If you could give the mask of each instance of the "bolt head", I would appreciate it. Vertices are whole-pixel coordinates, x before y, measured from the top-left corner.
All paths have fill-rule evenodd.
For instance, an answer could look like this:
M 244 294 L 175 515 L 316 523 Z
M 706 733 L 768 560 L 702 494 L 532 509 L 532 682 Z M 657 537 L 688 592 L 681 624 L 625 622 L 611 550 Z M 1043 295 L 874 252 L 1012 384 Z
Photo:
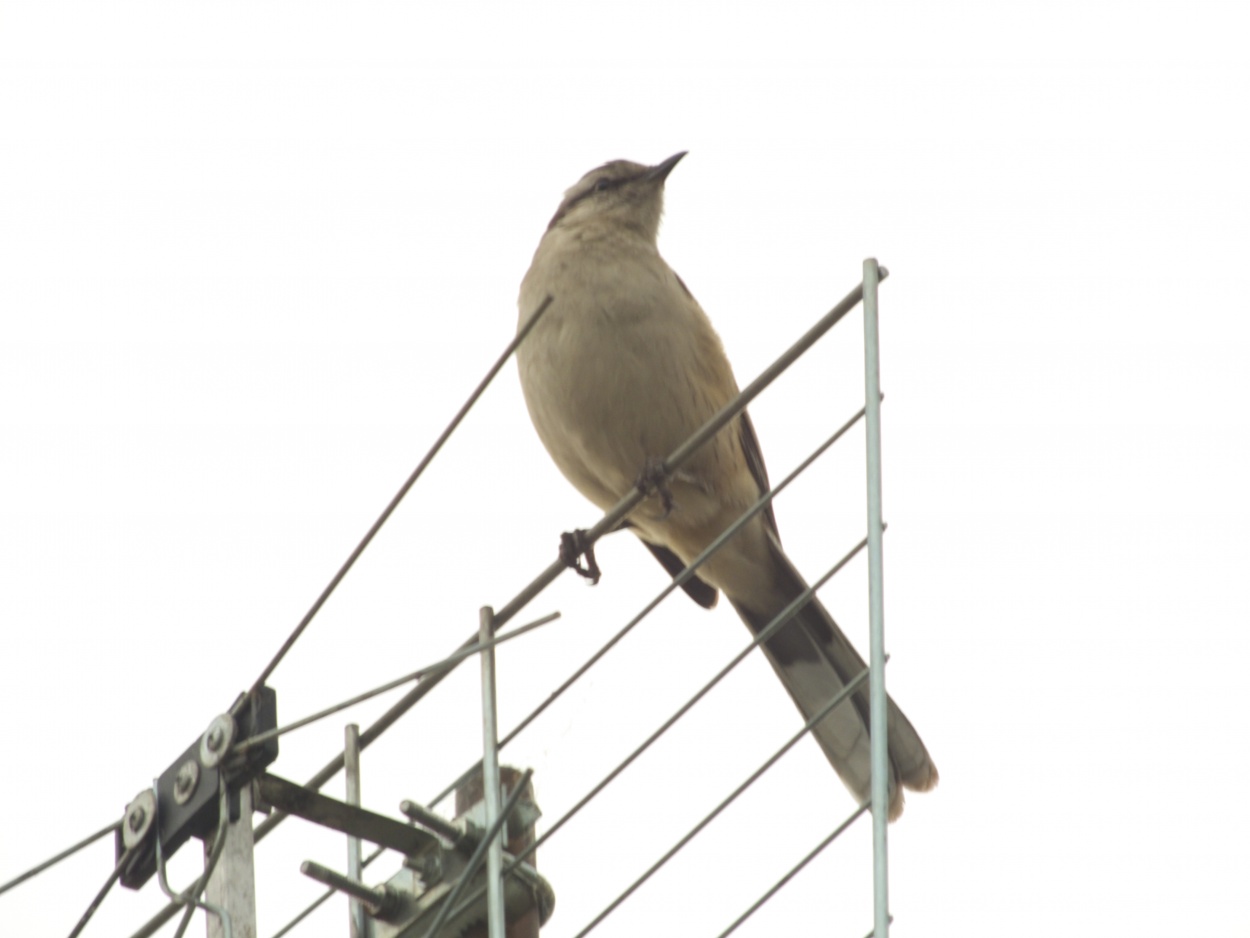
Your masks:
M 184 805 L 189 801 L 196 788 L 199 777 L 199 765 L 197 761 L 189 758 L 179 769 L 174 781 L 174 799 L 177 804 Z
M 219 750 L 224 739 L 224 735 L 220 727 L 214 726 L 208 733 L 206 742 L 209 750 L 216 753 Z
M 138 832 L 143 825 L 146 819 L 146 812 L 142 805 L 136 805 L 129 813 L 127 819 L 128 826 L 132 832 Z

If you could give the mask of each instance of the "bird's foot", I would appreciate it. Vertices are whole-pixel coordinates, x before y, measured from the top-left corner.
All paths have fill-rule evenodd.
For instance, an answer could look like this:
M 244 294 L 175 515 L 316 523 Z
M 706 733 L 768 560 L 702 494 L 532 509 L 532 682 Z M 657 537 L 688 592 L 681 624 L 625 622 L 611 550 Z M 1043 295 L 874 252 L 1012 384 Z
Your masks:
M 675 507 L 674 499 L 668 484 L 670 475 L 663 461 L 652 456 L 647 461 L 641 474 L 636 483 L 637 488 L 644 496 L 659 495 L 663 509 L 663 513 L 658 520 L 666 520 L 672 513 Z
M 596 585 L 601 577 L 601 571 L 595 559 L 593 542 L 587 541 L 585 529 L 577 529 L 572 532 L 562 532 L 559 554 L 560 560 L 568 567 L 590 581 L 591 585 Z M 580 561 L 584 555 L 585 565 Z

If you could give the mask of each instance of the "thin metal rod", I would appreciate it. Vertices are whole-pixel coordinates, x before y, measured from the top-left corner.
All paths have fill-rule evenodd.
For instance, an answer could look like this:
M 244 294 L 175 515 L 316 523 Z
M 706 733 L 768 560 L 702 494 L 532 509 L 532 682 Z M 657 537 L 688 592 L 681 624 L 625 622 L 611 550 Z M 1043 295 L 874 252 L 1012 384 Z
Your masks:
M 889 926 L 887 829 L 888 819 L 889 780 L 883 608 L 881 447 L 879 339 L 878 334 L 878 291 L 879 267 L 874 257 L 863 261 L 867 478 L 867 514 L 870 626 L 870 666 L 869 709 L 870 721 L 871 793 L 873 822 L 874 935 L 888 938 Z
M 530 781 L 533 773 L 533 769 L 527 769 L 510 794 L 500 814 L 488 828 L 475 847 L 460 877 L 444 900 L 434 921 L 423 938 L 436 938 L 465 888 L 480 866 L 490 843 L 495 842 L 502 834 L 503 827 Z
M 100 839 L 114 832 L 120 826 L 120 822 L 115 821 L 54 856 L 21 874 L 0 886 L 0 895 L 40 873 Z
M 345 774 L 345 803 L 359 808 L 362 799 L 359 737 L 359 725 L 352 723 L 346 725 L 344 738 Z M 353 882 L 360 883 L 362 872 L 362 843 L 359 837 L 347 835 L 347 876 Z M 349 933 L 352 938 L 366 938 L 366 908 L 362 903 L 349 896 Z
M 313 861 L 305 861 L 300 864 L 300 872 L 308 877 L 348 896 L 350 902 L 357 906 L 375 911 L 381 908 L 386 900 L 385 890 L 368 886 L 356 879 L 339 873 Z
M 465 831 L 450 821 L 423 805 L 409 800 L 403 800 L 400 804 L 400 811 L 420 826 L 438 834 L 452 843 L 456 843 L 464 839 Z
M 306 726 L 408 683 L 425 678 L 447 669 L 452 665 L 487 648 L 492 648 L 518 637 L 560 618 L 561 614 L 557 611 L 502 635 L 495 636 L 486 643 L 477 642 L 464 646 L 448 657 L 327 708 L 288 724 L 258 734 L 236 744 L 234 748 L 236 752 L 241 752 L 297 729 Z
M 577 934 L 574 938 L 583 938 L 588 934 L 731 804 L 836 707 L 848 699 L 869 676 L 866 668 L 861 672 L 805 722 L 803 728 L 794 734 L 714 808 L 705 816 Z
M 700 567 L 746 524 L 766 507 L 818 458 L 851 429 L 866 413 L 862 408 L 818 447 L 778 484 L 764 494 L 652 599 L 645 607 L 602 646 L 500 741 L 501 749 L 514 739 L 602 658 L 665 599 L 695 575 Z M 430 802 L 431 806 L 438 804 L 480 769 L 480 761 L 467 770 Z
M 855 821 L 869 809 L 871 802 L 865 802 L 837 827 L 735 920 L 732 924 L 719 934 L 716 938 L 726 938 L 768 901 L 810 862 L 816 857 L 849 827 Z
M 809 602 L 818 590 L 868 545 L 865 538 L 839 560 L 836 564 L 793 600 L 769 622 L 767 626 L 754 636 L 753 640 L 643 742 L 551 826 L 542 836 L 537 838 L 516 856 L 504 871 L 505 876 L 546 842 L 668 730 L 760 644 L 766 641 L 793 617 L 796 611 Z M 481 895 L 479 890 L 469 899 L 462 903 L 462 908 Z
M 296 627 L 255 681 L 250 693 L 256 694 L 280 663 L 360 556 L 455 430 L 515 350 L 529 333 L 552 303 L 553 297 L 548 295 L 508 345 L 381 514 L 327 585 Z
M 332 897 L 337 894 L 337 890 L 329 888 L 321 896 L 312 902 L 271 937 L 274 938 L 282 938 L 290 932 L 318 908 Z M 366 868 L 384 852 L 386 848 L 378 847 L 368 856 L 364 860 L 362 865 Z
M 697 431 L 663 461 L 663 470 L 670 474 L 682 465 L 696 450 L 713 437 L 798 358 L 862 300 L 863 286 L 861 282 L 797 341 L 771 364 L 735 398 L 724 406 Z M 568 568 L 562 561 L 556 560 L 511 601 L 496 613 L 496 628 L 501 627 Z M 614 530 L 630 511 L 646 497 L 636 487 L 596 524 L 584 533 L 585 542 L 592 545 L 604 534 Z
M 489 938 L 504 938 L 505 926 L 502 863 L 503 844 L 502 825 L 498 823 L 502 813 L 500 785 L 496 700 L 496 682 L 494 650 L 488 647 L 480 654 L 483 739 L 483 777 L 485 820 L 488 826 L 496 829 L 487 846 L 487 918 Z M 479 644 L 487 645 L 494 631 L 493 610 L 487 605 L 480 609 Z
M 69 934 L 69 938 L 77 938 L 81 933 L 120 877 L 126 865 L 131 859 L 133 848 L 126 850 L 116 864 L 113 871 L 93 899 Z M 34 875 L 40 870 L 36 870 L 27 875 Z M 92 840 L 101 835 L 95 835 Z M 54 860 L 44 866 L 50 865 Z

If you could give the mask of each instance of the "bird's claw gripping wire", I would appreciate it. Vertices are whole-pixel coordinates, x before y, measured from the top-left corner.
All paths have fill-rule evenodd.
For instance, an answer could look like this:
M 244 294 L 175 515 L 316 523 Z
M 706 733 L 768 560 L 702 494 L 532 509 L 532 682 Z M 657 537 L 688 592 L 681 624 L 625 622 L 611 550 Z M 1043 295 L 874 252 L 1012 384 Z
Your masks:
M 673 512 L 675 505 L 674 499 L 668 484 L 670 475 L 662 459 L 651 457 L 647 461 L 642 472 L 635 484 L 637 489 L 645 496 L 658 495 L 663 509 L 663 513 L 658 520 L 666 520 Z
M 568 567 L 590 581 L 591 585 L 596 585 L 601 577 L 601 571 L 595 558 L 593 542 L 587 541 L 585 529 L 577 529 L 572 532 L 562 532 L 559 554 L 560 560 Z M 584 555 L 585 565 L 580 561 Z

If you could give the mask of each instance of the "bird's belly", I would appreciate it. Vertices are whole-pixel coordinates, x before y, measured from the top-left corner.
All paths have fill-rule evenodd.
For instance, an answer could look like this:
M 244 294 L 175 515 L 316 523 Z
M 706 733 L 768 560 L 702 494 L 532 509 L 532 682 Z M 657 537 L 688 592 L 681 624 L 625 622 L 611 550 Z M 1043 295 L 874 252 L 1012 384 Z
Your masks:
M 546 324 L 552 333 L 519 354 L 523 388 L 535 427 L 558 467 L 583 494 L 605 510 L 630 490 L 649 463 L 667 457 L 715 410 L 710 406 L 678 406 L 679 400 L 699 400 L 691 375 L 679 364 L 682 354 L 652 318 L 590 322 L 557 318 Z

